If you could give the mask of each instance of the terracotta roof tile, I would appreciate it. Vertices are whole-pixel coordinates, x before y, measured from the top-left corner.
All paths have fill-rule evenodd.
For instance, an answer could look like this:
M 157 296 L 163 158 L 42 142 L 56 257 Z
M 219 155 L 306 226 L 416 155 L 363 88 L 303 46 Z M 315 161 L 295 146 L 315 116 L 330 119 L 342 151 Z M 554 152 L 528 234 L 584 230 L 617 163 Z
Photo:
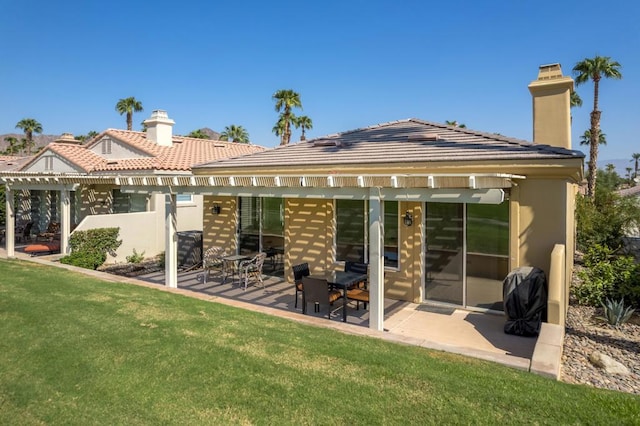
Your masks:
M 190 171 L 193 165 L 228 158 L 232 158 L 263 151 L 267 148 L 255 145 L 193 138 L 178 136 L 173 136 L 173 146 L 160 146 L 151 141 L 147 140 L 146 133 L 114 129 L 107 129 L 93 139 L 86 145 L 82 145 L 62 143 L 50 143 L 40 155 L 49 150 L 65 158 L 88 173 L 122 171 L 158 170 L 167 171 Z M 100 141 L 105 135 L 115 139 L 150 157 L 144 158 L 136 158 L 108 160 L 93 152 L 89 149 Z

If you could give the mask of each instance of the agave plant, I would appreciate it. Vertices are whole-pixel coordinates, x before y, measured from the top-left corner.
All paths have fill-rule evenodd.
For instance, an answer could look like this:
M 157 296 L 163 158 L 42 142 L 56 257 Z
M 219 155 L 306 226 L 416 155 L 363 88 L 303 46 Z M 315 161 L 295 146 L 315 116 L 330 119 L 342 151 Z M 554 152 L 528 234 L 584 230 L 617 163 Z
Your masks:
M 613 326 L 617 327 L 629 320 L 631 316 L 636 310 L 629 307 L 624 308 L 624 300 L 622 297 L 619 302 L 607 298 L 605 303 L 601 303 L 604 310 L 604 315 L 603 319 L 609 324 Z

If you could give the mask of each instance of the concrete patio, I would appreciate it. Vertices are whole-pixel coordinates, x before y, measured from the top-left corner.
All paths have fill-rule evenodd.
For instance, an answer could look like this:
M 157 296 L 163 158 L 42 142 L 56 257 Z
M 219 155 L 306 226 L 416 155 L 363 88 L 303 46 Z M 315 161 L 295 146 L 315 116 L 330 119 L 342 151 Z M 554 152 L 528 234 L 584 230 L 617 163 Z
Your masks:
M 538 339 L 508 335 L 503 332 L 504 316 L 474 312 L 456 308 L 405 302 L 385 299 L 384 332 L 369 329 L 369 313 L 362 305 L 358 311 L 354 302 L 347 305 L 347 323 L 342 322 L 341 300 L 334 306 L 335 310 L 328 320 L 326 311 L 315 313 L 310 305 L 306 315 L 302 315 L 301 296 L 296 309 L 294 287 L 277 276 L 265 276 L 263 288 L 251 283 L 245 292 L 237 277 L 232 283 L 229 279 L 222 285 L 222 275 L 213 273 L 207 283 L 204 283 L 202 269 L 178 273 L 178 289 L 171 289 L 164 286 L 164 271 L 131 278 L 123 277 L 74 267 L 56 262 L 60 255 L 32 256 L 16 250 L 16 257 L 24 260 L 61 267 L 109 281 L 123 282 L 155 288 L 205 300 L 282 317 L 316 326 L 331 328 L 347 333 L 367 336 L 454 353 L 495 362 L 550 377 L 558 379 L 564 333 L 562 327 L 544 323 L 542 331 Z M 0 248 L 0 256 L 6 258 L 6 251 Z

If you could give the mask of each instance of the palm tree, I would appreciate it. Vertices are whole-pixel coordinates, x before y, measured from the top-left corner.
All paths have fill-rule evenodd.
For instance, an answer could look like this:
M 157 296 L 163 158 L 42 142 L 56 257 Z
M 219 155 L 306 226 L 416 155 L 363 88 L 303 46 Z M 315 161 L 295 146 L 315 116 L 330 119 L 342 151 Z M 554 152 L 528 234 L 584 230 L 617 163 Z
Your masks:
M 25 146 L 27 150 L 27 155 L 30 155 L 31 151 L 31 147 L 34 145 L 33 138 L 33 133 L 42 133 L 43 129 L 41 124 L 36 120 L 32 118 L 26 118 L 17 123 L 16 128 L 22 129 L 25 132 L 26 142 Z
M 300 116 L 295 119 L 295 123 L 296 127 L 300 127 L 302 132 L 300 139 L 302 141 L 306 140 L 305 131 L 313 128 L 313 124 L 311 119 L 307 116 Z
M 446 120 L 445 123 L 450 126 L 462 128 L 466 128 L 466 126 L 465 124 L 461 124 L 456 121 L 457 120 L 451 120 L 453 121 Z
M 639 163 L 640 159 L 640 153 L 633 153 L 632 156 L 632 160 L 629 160 L 635 163 L 634 164 L 634 178 L 637 178 L 638 174 Z
M 232 124 L 233 125 L 226 126 L 224 130 L 220 135 L 220 140 L 226 141 L 231 140 L 232 142 L 243 143 L 249 143 L 249 135 L 247 131 L 241 126 L 237 126 Z
M 115 108 L 117 112 L 121 115 L 126 114 L 127 126 L 127 130 L 131 131 L 132 127 L 133 113 L 144 111 L 141 102 L 132 97 L 127 97 L 119 100 Z
M 198 129 L 191 132 L 187 135 L 187 137 L 201 139 L 210 139 L 209 135 L 205 133 L 202 129 Z
M 583 102 L 577 92 L 572 90 L 570 94 L 570 106 L 571 108 L 576 107 L 581 107 Z
M 274 128 L 274 133 L 276 127 L 283 127 L 281 134 L 281 145 L 285 145 L 289 144 L 291 136 L 291 125 L 295 123 L 295 116 L 291 110 L 293 107 L 302 108 L 300 97 L 298 93 L 289 89 L 287 90 L 278 90 L 271 98 L 276 101 L 275 108 L 276 112 L 281 112 L 279 119 Z
M 616 61 L 612 61 L 610 57 L 595 56 L 594 58 L 586 58 L 574 66 L 573 71 L 576 76 L 576 84 L 580 85 L 591 80 L 594 84 L 594 101 L 593 108 L 590 119 L 591 124 L 590 133 L 591 140 L 590 145 L 590 154 L 588 166 L 587 187 L 587 196 L 593 197 L 595 192 L 597 169 L 598 146 L 597 139 L 600 134 L 600 125 L 601 111 L 598 110 L 599 90 L 599 83 L 602 78 L 622 79 L 622 75 L 620 71 L 621 65 Z
M 4 141 L 8 143 L 7 149 L 6 152 L 10 155 L 14 155 L 18 150 L 19 146 L 19 142 L 17 138 L 12 136 L 4 137 Z
M 591 143 L 591 132 L 590 130 L 586 130 L 580 137 L 580 145 L 590 145 Z M 606 140 L 606 134 L 605 134 L 600 131 L 599 130 L 598 143 L 600 145 L 606 145 L 607 141 Z

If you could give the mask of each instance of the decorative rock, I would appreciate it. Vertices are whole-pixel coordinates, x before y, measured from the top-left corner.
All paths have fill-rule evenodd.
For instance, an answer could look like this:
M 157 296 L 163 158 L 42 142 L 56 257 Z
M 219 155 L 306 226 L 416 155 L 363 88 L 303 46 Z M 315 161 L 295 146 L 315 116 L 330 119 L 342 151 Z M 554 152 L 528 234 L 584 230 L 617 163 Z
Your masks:
M 609 374 L 629 375 L 630 373 L 627 367 L 615 360 L 609 356 L 604 354 L 597 351 L 593 351 L 589 356 L 589 361 L 596 366 L 605 370 Z

